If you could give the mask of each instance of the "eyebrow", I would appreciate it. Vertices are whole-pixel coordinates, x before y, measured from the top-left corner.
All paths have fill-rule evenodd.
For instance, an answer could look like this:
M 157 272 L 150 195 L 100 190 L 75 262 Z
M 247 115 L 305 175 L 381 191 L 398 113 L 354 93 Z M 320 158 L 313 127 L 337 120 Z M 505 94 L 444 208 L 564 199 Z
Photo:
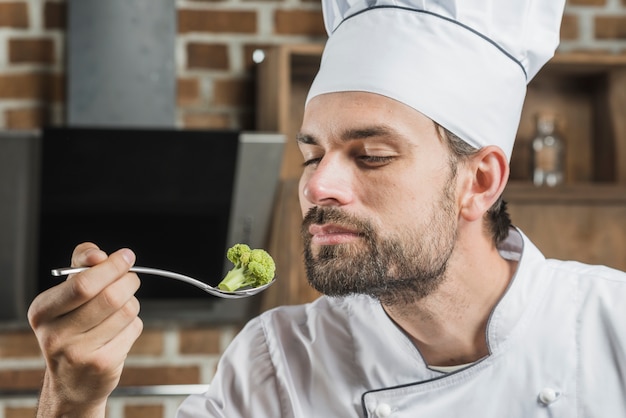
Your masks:
M 391 136 L 395 134 L 395 130 L 388 126 L 384 125 L 374 125 L 370 126 L 367 126 L 360 128 L 347 129 L 340 134 L 340 139 L 345 142 L 353 140 L 368 139 L 366 138 L 385 136 Z M 314 136 L 300 132 L 296 134 L 296 139 L 298 143 L 313 145 L 317 145 L 318 141 Z

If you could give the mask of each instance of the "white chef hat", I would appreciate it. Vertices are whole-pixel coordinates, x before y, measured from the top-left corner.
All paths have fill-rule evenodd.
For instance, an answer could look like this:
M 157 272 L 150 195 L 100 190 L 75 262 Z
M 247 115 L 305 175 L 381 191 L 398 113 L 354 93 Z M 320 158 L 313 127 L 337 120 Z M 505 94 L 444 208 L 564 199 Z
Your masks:
M 498 145 L 510 158 L 526 92 L 526 85 L 553 55 L 559 41 L 559 29 L 566 0 L 322 0 L 324 19 L 329 38 L 325 47 L 320 68 L 307 97 L 307 102 L 319 94 L 343 91 L 362 91 L 380 94 L 397 100 L 419 111 L 475 147 Z

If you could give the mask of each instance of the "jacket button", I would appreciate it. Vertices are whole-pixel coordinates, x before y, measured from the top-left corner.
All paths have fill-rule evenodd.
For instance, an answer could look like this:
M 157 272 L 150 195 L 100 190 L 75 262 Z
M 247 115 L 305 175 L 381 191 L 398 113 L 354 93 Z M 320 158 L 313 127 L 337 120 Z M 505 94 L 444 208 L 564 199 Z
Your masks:
M 390 405 L 385 403 L 381 403 L 376 407 L 375 412 L 376 416 L 380 418 L 385 418 L 390 416 L 392 411 Z
M 545 388 L 540 391 L 540 392 L 538 396 L 538 400 L 544 405 L 548 405 L 552 403 L 558 399 L 559 395 L 560 394 L 553 389 L 551 388 Z

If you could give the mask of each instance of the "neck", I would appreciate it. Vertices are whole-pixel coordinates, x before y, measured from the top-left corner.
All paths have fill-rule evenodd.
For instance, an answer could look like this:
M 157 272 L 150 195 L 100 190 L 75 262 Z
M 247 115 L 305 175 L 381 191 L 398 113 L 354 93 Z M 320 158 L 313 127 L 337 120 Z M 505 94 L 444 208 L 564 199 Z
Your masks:
M 515 263 L 502 258 L 495 247 L 487 241 L 480 243 L 473 242 L 466 246 L 459 241 L 449 264 L 445 279 L 434 293 L 410 305 L 396 306 L 383 306 L 387 313 L 408 335 L 420 351 L 426 363 L 435 366 L 450 366 L 474 362 L 489 354 L 486 338 L 486 329 L 489 316 L 506 289 L 515 269 Z

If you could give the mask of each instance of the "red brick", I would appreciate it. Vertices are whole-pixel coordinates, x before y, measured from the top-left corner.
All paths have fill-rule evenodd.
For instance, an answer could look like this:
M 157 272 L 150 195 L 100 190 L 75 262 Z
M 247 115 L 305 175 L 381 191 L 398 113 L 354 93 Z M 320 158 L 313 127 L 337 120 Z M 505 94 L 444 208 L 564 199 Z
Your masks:
M 248 80 L 242 79 L 225 79 L 223 80 L 215 80 L 214 85 L 214 89 L 213 104 L 229 106 L 254 106 L 254 84 Z
M 12 407 L 8 406 L 5 410 L 5 418 L 31 418 L 35 416 L 37 411 L 37 407 Z
M 202 329 L 184 329 L 179 331 L 179 350 L 181 354 L 220 354 L 220 341 L 222 333 L 221 329 L 200 328 Z
M 40 349 L 34 333 L 31 331 L 16 331 L 12 332 L 4 332 L 0 334 L 0 358 L 17 358 L 40 357 L 41 355 Z M 7 126 L 11 129 L 19 129 L 20 127 Z M 28 126 L 27 128 L 32 128 L 32 126 Z
M 29 27 L 29 20 L 27 6 L 26 2 L 22 1 L 18 2 L 7 2 L 6 3 L 0 2 L 0 27 L 25 28 Z
M 198 78 L 178 78 L 177 81 L 177 104 L 180 106 L 188 105 L 198 103 L 200 99 L 200 83 Z
M 53 2 L 47 1 L 44 6 L 43 15 L 44 28 L 49 29 L 65 29 L 67 25 L 66 18 L 67 8 L 66 3 L 58 2 Z
M 223 44 L 209 44 L 192 42 L 187 45 L 187 67 L 191 69 L 205 69 L 228 70 L 230 66 L 229 64 L 228 49 L 227 45 Z
M 563 17 L 561 26 L 560 31 L 560 35 L 561 39 L 568 40 L 576 40 L 579 36 L 579 20 L 577 16 L 570 14 L 565 14 Z
M 256 12 L 252 11 L 194 10 L 183 9 L 178 11 L 178 29 L 179 33 L 197 32 L 224 33 L 255 33 L 257 29 L 256 18 Z
M 596 16 L 595 21 L 595 37 L 598 39 L 626 39 L 626 16 Z
M 41 128 L 44 124 L 45 115 L 44 117 L 43 107 L 30 107 L 29 108 L 7 109 L 5 112 L 5 125 L 7 129 L 16 130 L 28 130 Z
M 21 389 L 39 390 L 42 382 L 44 371 L 43 369 L 16 369 L 14 370 L 0 370 L 0 389 L 23 390 Z
M 5 110 L 5 125 L 7 129 L 18 130 L 27 130 L 38 129 L 48 124 L 49 119 L 49 115 L 45 112 L 44 107 L 39 106 L 37 107 L 33 107 L 10 109 Z
M 152 329 L 145 329 L 133 345 L 129 353 L 131 355 L 151 355 L 155 356 L 162 355 L 164 350 L 164 338 L 162 330 Z
M 154 385 L 183 384 L 196 384 L 200 383 L 200 371 L 198 367 L 192 366 L 166 366 L 144 367 L 132 367 L 125 367 L 120 380 L 120 386 Z
M 33 63 L 50 64 L 55 61 L 54 44 L 51 38 L 14 38 L 9 40 L 8 44 L 9 62 L 12 63 Z
M 163 417 L 164 413 L 164 409 L 163 405 L 126 405 L 124 408 L 124 418 L 152 418 Z
M 0 75 L 0 99 L 31 99 L 56 102 L 64 101 L 64 77 L 60 75 L 43 72 L 26 72 L 28 73 L 8 74 Z
M 326 34 L 321 11 L 299 10 L 277 10 L 275 14 L 275 33 L 279 34 L 296 35 L 303 35 L 320 36 Z
M 191 112 L 185 113 L 183 117 L 183 127 L 189 129 L 229 129 L 232 125 L 229 115 L 221 113 L 205 112 L 199 112 L 195 111 Z

